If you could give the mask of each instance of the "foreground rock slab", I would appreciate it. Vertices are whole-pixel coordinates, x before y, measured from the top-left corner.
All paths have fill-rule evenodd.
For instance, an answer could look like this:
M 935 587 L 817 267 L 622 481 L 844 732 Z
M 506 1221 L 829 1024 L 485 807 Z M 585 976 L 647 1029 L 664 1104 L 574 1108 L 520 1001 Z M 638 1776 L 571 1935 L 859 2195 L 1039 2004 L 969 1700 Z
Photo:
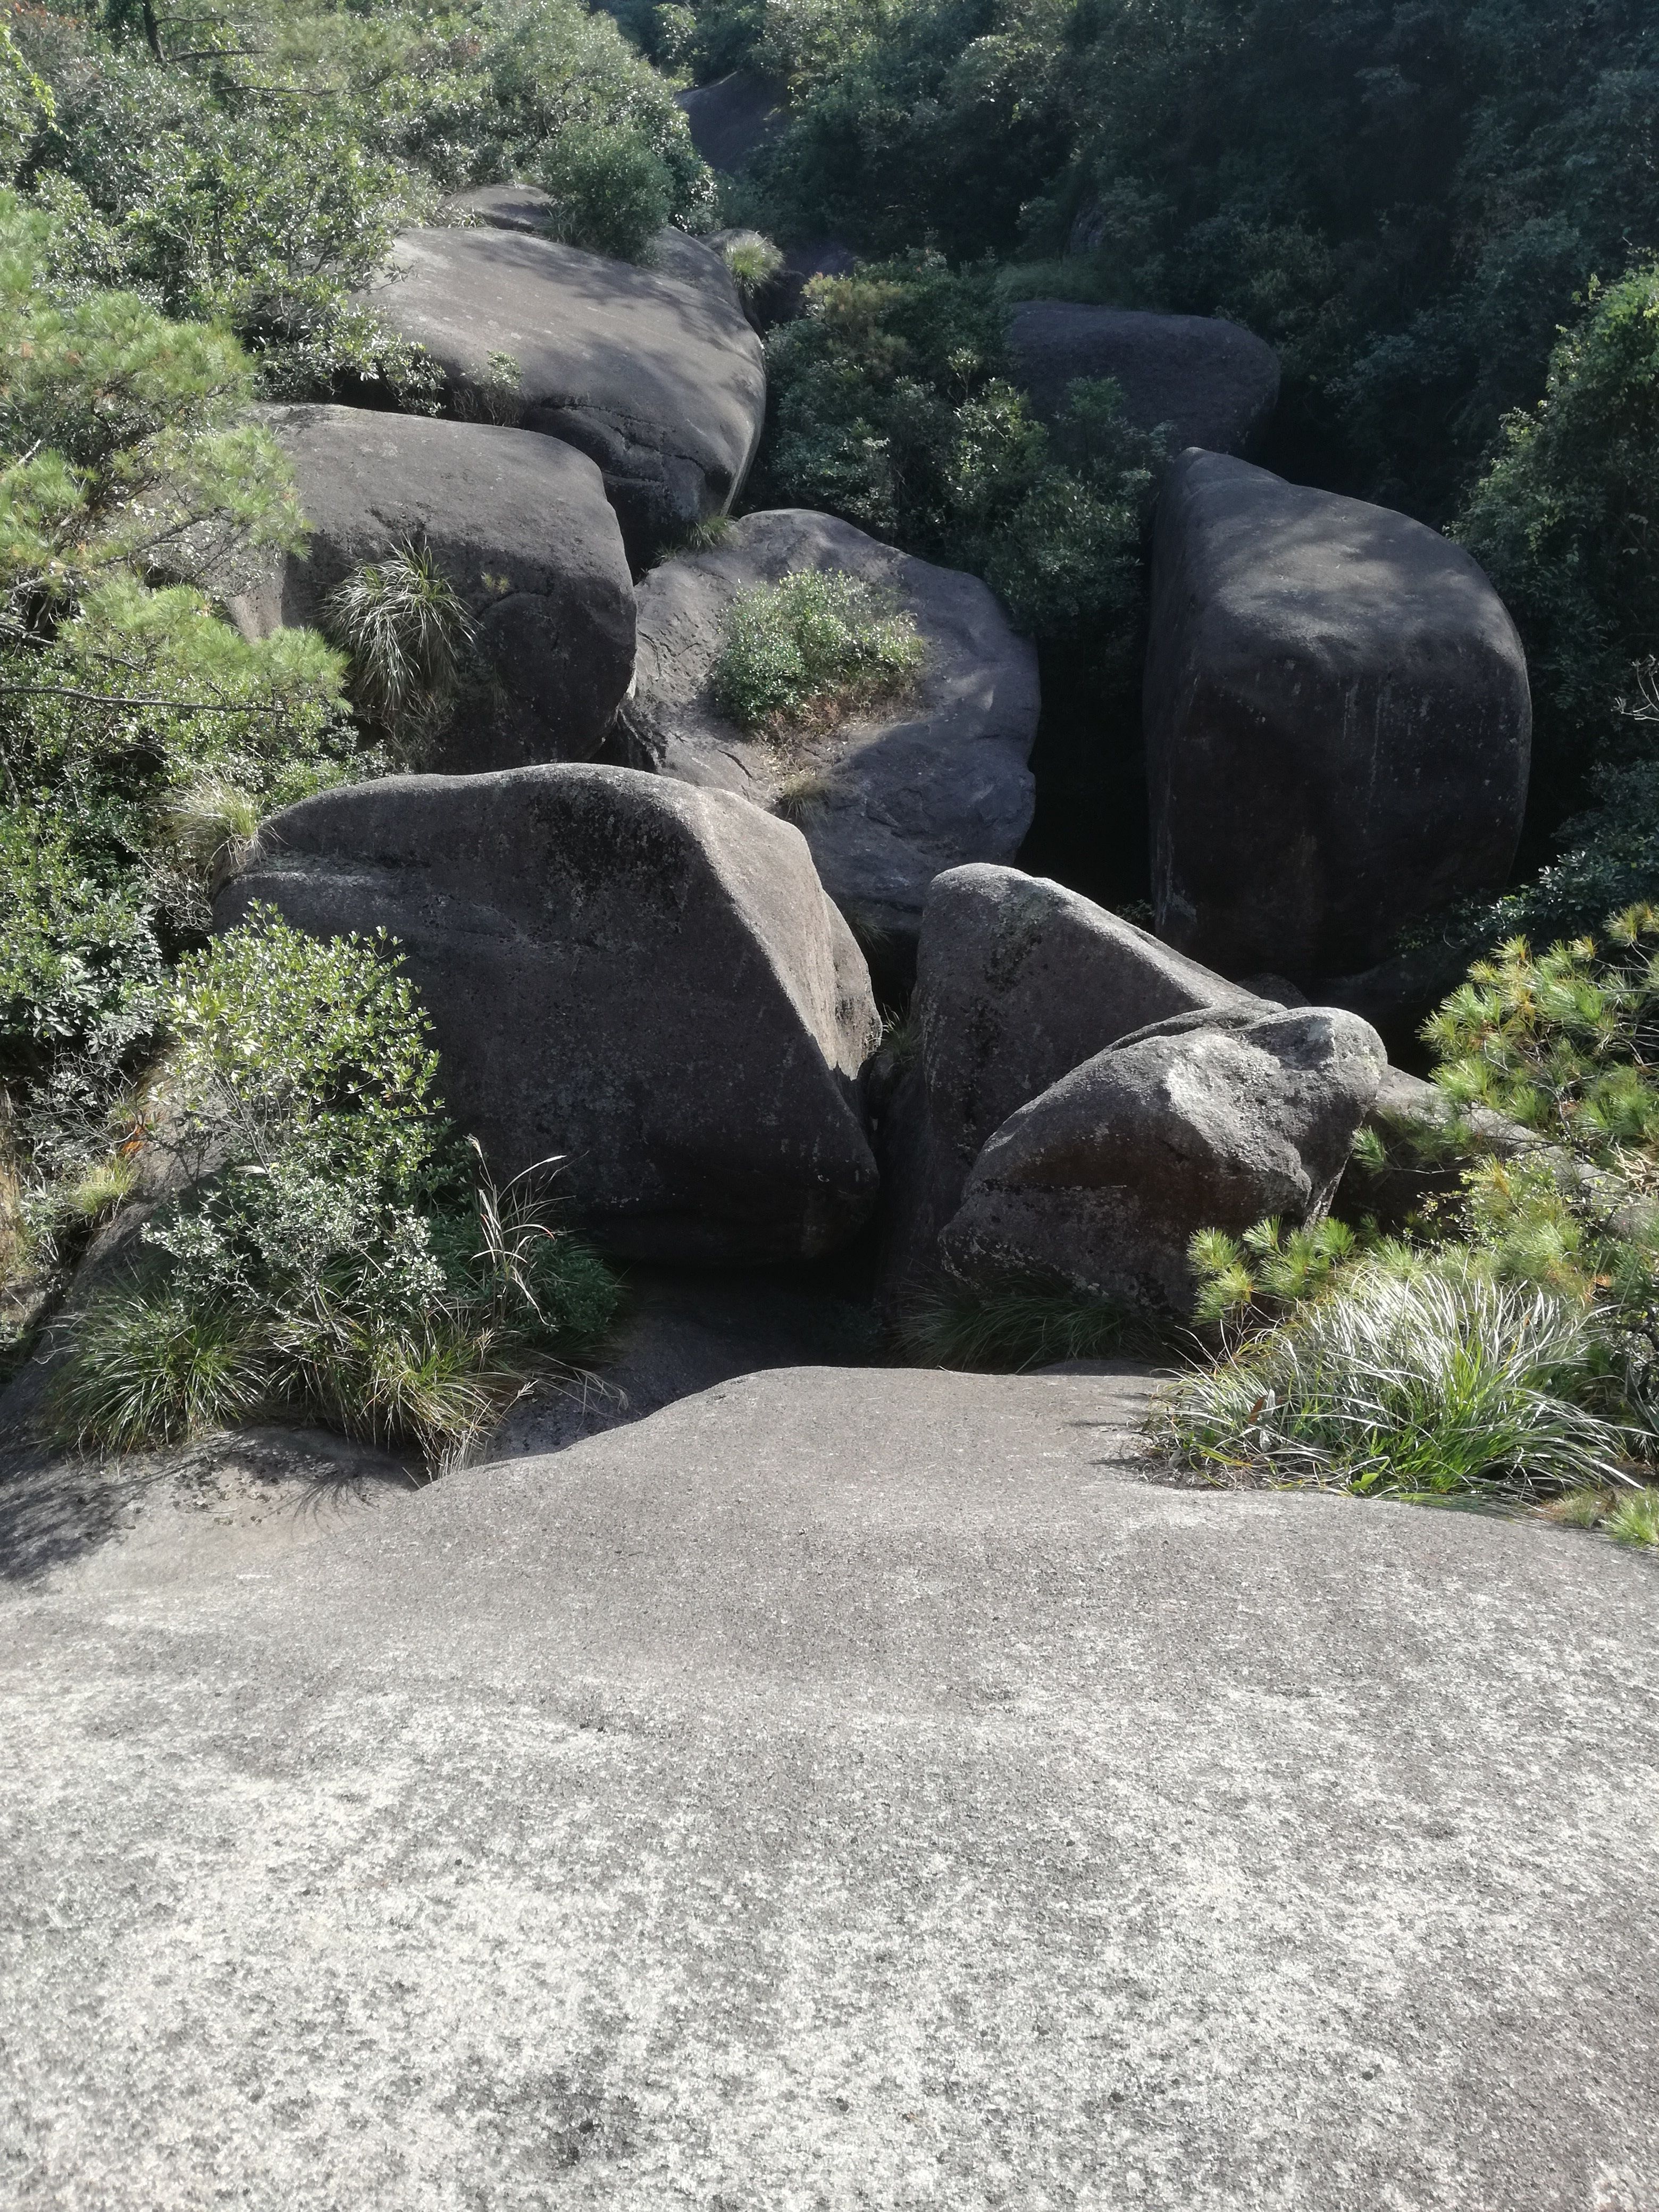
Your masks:
M 1170 424 L 1174 451 L 1191 445 L 1224 453 L 1249 454 L 1260 445 L 1277 404 L 1280 380 L 1279 359 L 1271 346 L 1241 326 L 1221 319 L 1039 300 L 1023 302 L 1014 311 L 1007 338 L 1017 380 L 1030 395 L 1038 415 L 1052 423 L 1064 410 L 1068 385 L 1076 380 L 1113 378 L 1122 390 L 1125 418 L 1143 431 Z
M 1463 550 L 1401 514 L 1301 486 L 1218 453 L 1186 452 L 1167 472 L 1155 529 L 1145 707 L 1158 934 L 1231 975 L 1269 968 L 1316 992 L 1316 980 L 1369 969 L 1405 926 L 1457 897 L 1504 884 L 1519 835 L 1529 769 L 1530 703 L 1523 650 L 1511 620 L 1483 572 Z
M 236 612 L 259 635 L 283 624 L 328 628 L 327 599 L 352 570 L 410 544 L 428 553 L 475 621 L 477 663 L 431 765 L 465 773 L 591 756 L 599 747 L 633 674 L 633 588 L 623 540 L 598 467 L 572 447 L 520 428 L 391 415 L 335 405 L 285 405 L 260 410 L 289 457 L 312 535 L 303 557 L 288 557 L 279 574 L 240 602 Z
M 463 779 L 404 776 L 330 792 L 281 811 L 262 830 L 260 853 L 216 899 L 216 926 L 231 927 L 261 901 L 317 936 L 385 929 L 399 940 L 434 1027 L 449 1108 L 504 1182 L 556 1156 L 573 1217 L 615 1252 L 666 1261 L 811 1259 L 854 1236 L 874 1206 L 877 1177 L 858 1103 L 858 1074 L 879 1030 L 864 959 L 817 879 L 800 834 L 740 799 L 619 767 L 538 768 Z
M 725 510 L 742 483 L 759 441 L 767 393 L 762 351 L 719 257 L 689 239 L 668 240 L 661 266 L 639 268 L 516 229 L 487 228 L 426 228 L 403 233 L 395 243 L 387 273 L 362 295 L 392 329 L 426 347 L 445 371 L 453 403 L 462 411 L 486 411 L 504 403 L 501 356 L 516 368 L 516 421 L 525 428 L 561 438 L 590 456 L 600 467 L 632 560 L 640 567 L 698 522 Z M 681 264 L 701 255 L 707 281 L 690 281 Z
M 641 581 L 637 593 L 638 678 L 621 718 L 631 761 L 696 785 L 731 789 L 799 821 L 827 890 L 864 934 L 883 939 L 908 979 L 928 884 L 941 872 L 968 861 L 1012 861 L 1030 825 L 1035 797 L 1029 761 L 1041 706 L 1036 648 L 1013 631 L 994 595 L 980 580 L 900 553 L 838 519 L 812 511 L 785 508 L 746 515 L 714 549 L 663 562 Z M 928 657 L 913 688 L 896 699 L 821 730 L 750 736 L 720 715 L 709 695 L 709 678 L 726 642 L 727 615 L 739 594 L 805 571 L 846 574 L 870 585 L 913 621 Z
M 385 1506 L 356 1531 L 251 1572 L 138 1591 L 62 1572 L 0 1599 L 8 1909 L 0 2137 L 17 2212 L 207 2212 L 234 2185 L 251 2212 L 531 2212 L 729 2204 L 1233 2211 L 1263 2203 L 1420 2212 L 1626 2212 L 1659 2191 L 1659 1967 L 1638 1899 L 1654 1885 L 1659 1790 L 1648 1699 L 1659 1648 L 1652 1567 L 1571 1531 L 1329 1497 L 1181 1492 L 1135 1480 L 1133 1379 L 796 1370 L 732 1384 L 552 1459 L 477 1470 Z

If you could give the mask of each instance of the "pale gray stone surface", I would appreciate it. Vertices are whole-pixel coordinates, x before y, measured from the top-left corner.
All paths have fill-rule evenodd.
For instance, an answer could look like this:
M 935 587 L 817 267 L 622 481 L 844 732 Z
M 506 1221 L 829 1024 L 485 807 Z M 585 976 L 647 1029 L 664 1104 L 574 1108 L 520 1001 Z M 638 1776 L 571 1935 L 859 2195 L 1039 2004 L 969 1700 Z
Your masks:
M 1659 2193 L 1659 1972 L 1643 1902 L 1655 1885 L 1659 1777 L 1648 1687 L 1659 1670 L 1659 1583 L 1651 1564 L 1575 1531 L 1327 1496 L 1191 1492 L 1133 1479 L 1133 1380 L 798 1370 L 732 1384 L 552 1459 L 482 1469 L 384 1503 L 348 1533 L 225 1573 L 123 1582 L 118 1550 L 10 1591 L 0 1638 L 7 1942 L 0 1954 L 0 2193 L 21 2212 L 659 2212 L 670 2206 L 1104 2212 L 1644 2212 Z
M 299 404 L 262 408 L 258 413 L 289 456 L 311 534 L 304 556 L 288 557 L 265 586 L 242 600 L 244 623 L 263 635 L 281 623 L 328 627 L 327 599 L 353 569 L 411 544 L 427 550 L 475 620 L 477 662 L 430 764 L 461 773 L 590 756 L 598 750 L 634 671 L 634 615 L 631 577 L 620 531 L 597 466 L 573 447 L 514 427 L 414 417 L 341 406 Z
M 215 899 L 216 926 L 232 927 L 256 901 L 272 904 L 295 927 L 322 936 L 385 928 L 399 941 L 434 1025 L 447 1104 L 459 1127 L 477 1138 L 501 1182 L 555 1158 L 572 1217 L 613 1250 L 645 1259 L 723 1262 L 813 1258 L 849 1239 L 873 1210 L 878 1177 L 863 1125 L 857 1078 L 879 1030 L 866 965 L 796 830 L 736 797 L 620 768 L 580 764 L 459 778 L 402 776 L 328 792 L 283 811 L 261 829 L 261 850 Z
M 1218 319 L 1123 309 L 1059 301 L 1022 301 L 1013 311 L 1008 340 L 1016 380 L 1030 396 L 1036 412 L 1051 422 L 1064 410 L 1067 386 L 1075 380 L 1113 378 L 1121 386 L 1126 420 L 1144 431 L 1169 424 L 1175 452 L 1191 444 L 1222 453 L 1249 453 L 1259 446 L 1277 404 L 1280 369 L 1274 349 L 1243 326 Z
M 718 254 L 676 233 L 659 234 L 655 266 L 635 266 L 486 222 L 483 227 L 415 228 L 396 240 L 386 273 L 362 295 L 393 330 L 428 348 L 444 370 L 452 396 L 465 410 L 491 386 L 490 356 L 507 354 L 519 366 L 522 427 L 566 440 L 599 463 L 633 562 L 640 566 L 697 522 L 726 509 L 742 484 L 759 441 L 767 393 L 762 351 Z
M 1012 861 L 1031 821 L 1034 787 L 1028 764 L 1041 706 L 1036 649 L 1014 632 L 991 591 L 978 579 L 907 556 L 837 519 L 815 511 L 781 508 L 745 515 L 714 549 L 662 562 L 637 589 L 638 662 L 635 685 L 620 716 L 630 760 L 695 785 L 733 790 L 769 809 L 789 805 L 788 793 L 805 787 L 811 794 L 793 811 L 827 890 L 860 928 L 887 939 L 900 965 L 911 967 L 927 887 L 939 872 L 970 861 Z M 846 574 L 872 586 L 913 621 L 927 657 L 913 687 L 892 701 L 820 730 L 748 735 L 717 712 L 709 678 L 726 644 L 728 614 L 739 594 L 803 570 Z
M 1530 705 L 1524 654 L 1513 623 L 1486 575 L 1462 548 L 1402 514 L 1296 484 L 1219 453 L 1187 451 L 1167 472 L 1155 527 L 1145 710 L 1158 935 L 1229 975 L 1269 968 L 1318 994 L 1317 978 L 1350 975 L 1382 957 L 1403 927 L 1455 898 L 1504 884 L 1519 835 L 1529 770 Z

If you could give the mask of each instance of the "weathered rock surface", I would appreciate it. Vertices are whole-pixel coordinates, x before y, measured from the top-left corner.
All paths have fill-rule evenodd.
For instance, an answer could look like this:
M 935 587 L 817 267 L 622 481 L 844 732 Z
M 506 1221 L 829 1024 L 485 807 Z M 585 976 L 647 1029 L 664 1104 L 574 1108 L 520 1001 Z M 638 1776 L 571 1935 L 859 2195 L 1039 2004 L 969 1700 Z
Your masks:
M 1273 348 L 1242 326 L 1219 319 L 1041 300 L 1022 302 L 1014 311 L 1008 335 L 1015 375 L 1041 417 L 1052 422 L 1064 409 L 1067 385 L 1077 380 L 1113 377 L 1122 389 L 1126 419 L 1143 431 L 1170 424 L 1174 452 L 1191 444 L 1219 453 L 1249 453 L 1259 445 L 1278 403 L 1279 365 Z
M 756 153 L 778 136 L 787 118 L 787 87 L 781 79 L 755 70 L 738 70 L 707 85 L 687 89 L 675 95 L 698 154 L 713 169 L 731 173 L 745 167 Z
M 659 234 L 653 267 L 629 265 L 519 230 L 489 226 L 411 229 L 396 240 L 387 272 L 362 295 L 392 329 L 427 347 L 444 369 L 453 401 L 462 411 L 483 407 L 499 388 L 489 357 L 507 354 L 517 363 L 521 427 L 565 440 L 598 463 L 636 568 L 701 520 L 725 510 L 741 485 L 758 442 L 766 404 L 763 353 L 719 255 L 677 233 Z
M 1168 471 L 1156 524 L 1145 703 L 1158 935 L 1227 974 L 1268 968 L 1300 983 L 1370 967 L 1403 927 L 1446 901 L 1504 882 L 1519 834 L 1529 763 L 1530 708 L 1523 653 L 1513 623 L 1483 573 L 1463 550 L 1402 514 L 1285 482 L 1236 459 L 1188 451 Z
M 574 448 L 522 429 L 399 416 L 332 405 L 283 405 L 259 410 L 289 457 L 312 535 L 307 550 L 240 599 L 235 611 L 260 635 L 283 623 L 327 628 L 326 599 L 351 570 L 411 542 L 426 548 L 475 619 L 477 659 L 432 766 L 468 772 L 590 756 L 598 749 L 633 673 L 634 592 L 623 539 L 597 466 Z
M 1013 1114 L 986 1142 L 969 1176 L 962 1206 L 940 1234 L 939 1249 L 950 1271 L 969 1283 L 1029 1278 L 1185 1319 L 1194 1289 L 1186 1255 L 1192 1234 L 1206 1227 L 1237 1234 L 1269 1214 L 1293 1227 L 1322 1217 L 1350 1156 L 1353 1138 L 1374 1102 L 1386 1059 L 1380 1038 L 1358 1018 L 1337 1009 L 1278 1010 L 1247 1023 L 1201 1012 L 1180 1017 L 1096 1054 Z
M 939 872 L 970 860 L 1012 860 L 1030 823 L 1034 784 L 1027 765 L 1041 706 L 1035 648 L 1014 633 L 993 594 L 979 580 L 908 556 L 828 514 L 791 508 L 746 515 L 716 549 L 663 562 L 642 580 L 637 592 L 638 675 L 622 716 L 627 759 L 690 783 L 736 791 L 799 821 L 827 890 L 860 929 L 890 940 L 895 965 L 909 969 L 928 884 Z M 725 643 L 728 612 L 738 594 L 800 570 L 845 573 L 873 585 L 913 619 L 928 657 L 911 691 L 830 728 L 777 738 L 746 735 L 714 710 L 708 679 Z
M 215 921 L 228 927 L 260 900 L 317 935 L 386 928 L 399 939 L 434 1025 L 449 1107 L 503 1181 L 556 1154 L 573 1217 L 615 1252 L 670 1261 L 815 1257 L 852 1237 L 874 1206 L 877 1177 L 858 1106 L 857 1076 L 878 1031 L 866 966 L 842 919 L 821 889 L 799 833 L 733 796 L 612 767 L 536 768 L 473 778 L 404 777 L 330 792 L 283 811 L 262 832 L 263 853 L 219 894 Z
M 889 1207 L 884 1279 L 896 1291 L 925 1279 L 935 1264 L 938 1233 L 958 1208 L 970 1169 L 987 1139 L 1018 1109 L 1114 1041 L 1173 1014 L 1231 1009 L 1249 1018 L 1267 1010 L 1247 994 L 1071 890 L 1010 868 L 972 865 L 941 873 L 930 886 L 921 932 L 916 988 L 910 1012 L 915 1058 L 884 1115 L 883 1151 Z
M 124 1543 L 26 1584 L 0 1557 L 8 1936 L 0 2129 L 14 2212 L 217 2212 L 230 2174 L 246 2212 L 596 2212 L 731 2204 L 1224 2211 L 1270 2203 L 1333 2212 L 1634 2212 L 1659 2195 L 1659 1959 L 1639 1899 L 1659 1875 L 1651 1684 L 1659 1675 L 1653 1565 L 1580 1531 L 1322 1494 L 1199 1492 L 1138 1480 L 1136 1379 L 800 1369 L 735 1382 L 552 1458 L 472 1470 L 382 1504 L 302 1551 L 135 1588 Z

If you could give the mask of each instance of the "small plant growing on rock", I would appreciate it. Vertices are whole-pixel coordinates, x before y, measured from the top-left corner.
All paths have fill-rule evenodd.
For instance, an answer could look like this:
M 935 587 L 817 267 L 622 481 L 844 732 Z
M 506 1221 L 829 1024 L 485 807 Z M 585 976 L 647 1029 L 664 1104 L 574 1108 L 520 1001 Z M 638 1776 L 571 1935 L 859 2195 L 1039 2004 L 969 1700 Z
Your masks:
M 729 611 L 725 647 L 712 672 L 711 691 L 717 710 L 745 731 L 781 730 L 810 723 L 823 726 L 904 690 L 916 678 L 926 656 L 913 621 L 867 582 L 843 573 L 803 570 L 739 594 Z
M 538 1376 L 558 1371 L 558 1356 L 602 1336 L 617 1304 L 615 1280 L 598 1256 L 558 1226 L 534 1177 L 499 1193 L 442 1112 L 428 1026 L 394 946 L 383 938 L 314 941 L 257 910 L 250 923 L 182 963 L 166 1013 L 172 1048 L 150 1102 L 149 1140 L 176 1158 L 184 1190 L 141 1231 L 137 1272 L 70 1321 L 70 1352 L 56 1386 L 51 1420 L 64 1441 L 117 1450 L 174 1442 L 266 1412 L 320 1420 L 373 1442 L 417 1444 L 434 1471 L 456 1456 Z
M 416 755 L 439 728 L 453 705 L 476 632 L 469 612 L 427 546 L 410 541 L 378 562 L 361 565 L 330 596 L 325 614 L 334 637 L 350 659 L 352 687 L 358 703 L 410 753 Z
M 724 243 L 720 251 L 743 299 L 751 301 L 769 283 L 784 264 L 782 251 L 769 239 L 756 231 L 740 231 Z
M 553 201 L 546 219 L 548 232 L 556 239 L 593 252 L 637 264 L 646 258 L 656 234 L 669 222 L 675 201 L 674 179 L 666 164 L 644 137 L 625 127 L 582 123 L 559 131 L 543 159 L 538 179 Z

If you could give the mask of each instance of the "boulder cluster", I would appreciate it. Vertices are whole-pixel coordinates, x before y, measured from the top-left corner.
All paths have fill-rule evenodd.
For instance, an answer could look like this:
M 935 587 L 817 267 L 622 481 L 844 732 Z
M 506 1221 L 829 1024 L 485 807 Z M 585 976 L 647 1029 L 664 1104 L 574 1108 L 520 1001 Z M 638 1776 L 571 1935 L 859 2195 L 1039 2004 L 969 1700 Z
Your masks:
M 543 196 L 511 185 L 471 195 L 448 224 L 406 233 L 368 302 L 440 366 L 446 416 L 328 405 L 270 408 L 313 528 L 307 551 L 237 588 L 231 611 L 252 631 L 319 620 L 348 574 L 417 541 L 467 611 L 477 663 L 417 773 L 327 793 L 276 815 L 216 900 L 222 928 L 263 902 L 316 933 L 384 927 L 400 939 L 435 1024 L 451 1107 L 504 1177 L 556 1157 L 574 1217 L 613 1252 L 674 1261 L 767 1261 L 827 1254 L 881 1217 L 885 1285 L 896 1302 L 932 1282 L 1036 1281 L 1168 1314 L 1186 1310 L 1192 1231 L 1320 1216 L 1388 1069 L 1379 1035 L 1358 1012 L 1401 930 L 1448 901 L 1503 882 L 1526 799 L 1530 706 L 1520 642 L 1491 585 L 1460 548 L 1401 514 L 1287 483 L 1255 462 L 1278 397 L 1272 350 L 1228 323 L 1032 301 L 1014 318 L 1012 356 L 1041 416 L 1080 377 L 1116 377 L 1134 422 L 1175 428 L 1153 537 L 1145 708 L 1154 854 L 1155 934 L 1016 865 L 1032 816 L 1038 661 L 987 587 L 813 511 L 754 512 L 720 531 L 758 447 L 767 404 L 764 349 L 720 252 L 672 231 L 644 268 L 558 245 L 540 230 Z M 908 618 L 925 656 L 909 688 L 780 743 L 726 716 L 713 678 L 738 595 L 805 571 L 851 577 Z M 766 89 L 692 119 L 711 131 L 769 128 Z M 905 1052 L 882 1050 L 878 1006 L 914 988 Z M 799 307 L 787 270 L 772 312 Z

